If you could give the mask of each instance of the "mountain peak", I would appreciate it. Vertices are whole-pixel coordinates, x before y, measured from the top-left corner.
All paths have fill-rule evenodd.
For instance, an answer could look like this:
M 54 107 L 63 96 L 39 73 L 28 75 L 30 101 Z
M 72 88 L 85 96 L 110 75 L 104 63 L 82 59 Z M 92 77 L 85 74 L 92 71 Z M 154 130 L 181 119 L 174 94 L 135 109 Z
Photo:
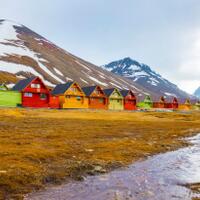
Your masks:
M 167 96 L 174 96 L 181 97 L 189 95 L 179 89 L 176 85 L 170 82 L 154 71 L 148 65 L 140 63 L 137 61 L 129 57 L 125 57 L 125 58 L 116 61 L 110 62 L 110 63 L 103 66 L 103 68 L 116 74 L 125 77 L 142 86 L 146 89 L 152 91 L 157 95 L 162 96 L 160 95 Z
M 114 87 L 121 90 L 130 89 L 136 92 L 140 97 L 150 93 L 153 96 L 159 96 L 164 94 L 169 95 L 184 96 L 188 95 L 176 91 L 177 87 L 154 72 L 149 67 L 134 60 L 129 57 L 116 61 L 104 66 L 104 68 L 109 70 L 109 72 L 84 60 L 69 53 L 23 25 L 9 20 L 2 19 L 0 22 L 0 82 L 15 83 L 17 78 L 18 79 L 26 78 L 34 75 L 39 77 L 49 86 L 53 87 L 57 84 L 73 80 L 77 82 L 82 86 L 96 85 L 97 84 L 104 88 L 109 88 Z M 1 78 L 6 76 L 6 78 Z

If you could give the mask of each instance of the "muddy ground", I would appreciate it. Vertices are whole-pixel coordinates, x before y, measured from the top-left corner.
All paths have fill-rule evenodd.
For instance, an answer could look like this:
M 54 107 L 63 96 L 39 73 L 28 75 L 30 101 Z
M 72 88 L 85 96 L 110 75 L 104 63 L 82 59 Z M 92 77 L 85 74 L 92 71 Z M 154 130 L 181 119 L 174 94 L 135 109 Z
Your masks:
M 41 189 L 50 184 L 59 184 L 63 181 L 71 179 L 82 180 L 85 175 L 90 175 L 107 172 L 116 168 L 130 164 L 136 161 L 159 153 L 174 150 L 188 144 L 180 138 L 193 135 L 200 132 L 200 112 L 185 113 L 139 112 L 123 112 L 76 110 L 49 110 L 15 109 L 0 109 L 0 199 L 22 199 L 24 194 L 32 191 Z

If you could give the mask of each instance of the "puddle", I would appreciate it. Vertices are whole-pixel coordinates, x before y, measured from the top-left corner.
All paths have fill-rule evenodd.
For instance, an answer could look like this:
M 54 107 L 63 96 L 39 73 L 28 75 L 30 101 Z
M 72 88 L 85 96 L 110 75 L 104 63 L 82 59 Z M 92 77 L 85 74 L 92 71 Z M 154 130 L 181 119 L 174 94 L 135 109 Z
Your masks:
M 191 200 L 195 195 L 197 198 L 197 194 L 193 194 L 190 190 L 180 185 L 188 183 L 195 183 L 200 182 L 200 134 L 188 140 L 193 144 L 193 146 L 175 151 L 154 156 L 144 161 L 135 163 L 127 168 L 121 170 L 117 170 L 105 175 L 87 177 L 83 182 L 73 182 L 59 186 L 50 188 L 45 191 L 32 194 L 24 199 L 29 200 L 100 200 L 175 200 L 179 199 L 184 200 Z

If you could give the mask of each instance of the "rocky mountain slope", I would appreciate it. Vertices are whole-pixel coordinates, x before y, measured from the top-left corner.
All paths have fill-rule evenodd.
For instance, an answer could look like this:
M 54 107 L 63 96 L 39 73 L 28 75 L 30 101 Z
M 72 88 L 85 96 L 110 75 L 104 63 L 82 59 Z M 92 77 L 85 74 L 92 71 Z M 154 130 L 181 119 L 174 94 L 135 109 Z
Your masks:
M 121 73 L 120 69 L 118 70 L 114 67 L 110 72 L 80 58 L 71 54 L 63 49 L 60 48 L 48 40 L 22 25 L 8 20 L 0 20 L 0 83 L 5 82 L 9 84 L 15 83 L 17 80 L 34 75 L 41 77 L 45 82 L 48 85 L 52 87 L 59 83 L 64 83 L 73 80 L 78 82 L 81 86 L 85 86 L 98 84 L 104 88 L 116 87 L 120 89 L 131 89 L 141 98 L 146 94 L 151 94 L 152 96 L 169 95 L 175 95 L 182 98 L 186 97 L 187 94 L 178 90 L 175 85 L 171 84 L 160 77 L 159 80 L 162 84 L 159 91 L 154 88 L 157 83 L 157 79 L 154 80 L 154 74 L 148 79 L 142 79 L 147 81 L 141 81 L 142 74 L 138 70 L 138 78 L 134 77 L 131 77 L 131 68 L 126 67 L 127 74 Z M 134 67 L 132 70 L 139 65 L 135 64 L 136 65 L 129 65 Z M 161 87 L 167 83 L 167 87 Z M 144 64 L 143 68 L 148 69 Z M 145 70 L 148 73 L 153 72 Z
M 175 96 L 184 98 L 190 95 L 181 90 L 174 84 L 170 82 L 164 78 L 159 74 L 155 72 L 147 65 L 138 62 L 128 57 L 123 59 L 116 61 L 114 61 L 110 63 L 103 66 L 102 67 L 107 70 L 116 74 L 124 77 L 130 80 L 135 84 L 135 83 L 142 86 L 143 87 L 147 90 L 149 90 L 154 93 L 165 96 Z
M 194 95 L 200 98 L 200 87 L 195 91 Z

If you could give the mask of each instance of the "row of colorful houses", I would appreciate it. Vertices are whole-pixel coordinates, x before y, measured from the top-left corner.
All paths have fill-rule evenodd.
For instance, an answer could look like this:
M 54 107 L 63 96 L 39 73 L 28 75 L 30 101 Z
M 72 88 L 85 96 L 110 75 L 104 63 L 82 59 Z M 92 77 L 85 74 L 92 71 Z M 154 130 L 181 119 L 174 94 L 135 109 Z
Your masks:
M 196 103 L 192 105 L 188 99 L 180 103 L 176 97 L 171 97 L 166 100 L 166 98 L 162 97 L 154 101 L 152 100 L 150 96 L 146 96 L 143 101 L 138 102 L 135 94 L 130 90 L 119 90 L 115 88 L 107 89 L 103 89 L 99 86 L 80 87 L 78 83 L 74 82 L 68 82 L 64 84 L 58 84 L 53 90 L 49 89 L 39 77 L 33 77 L 21 80 L 10 90 L 4 85 L 0 85 L 0 106 L 13 107 L 21 106 L 23 107 L 46 108 L 52 108 L 75 109 L 77 108 L 82 109 L 88 108 L 93 109 L 126 110 L 147 109 L 155 108 L 156 109 L 188 110 L 193 109 L 200 110 L 200 101 L 194 102 Z

